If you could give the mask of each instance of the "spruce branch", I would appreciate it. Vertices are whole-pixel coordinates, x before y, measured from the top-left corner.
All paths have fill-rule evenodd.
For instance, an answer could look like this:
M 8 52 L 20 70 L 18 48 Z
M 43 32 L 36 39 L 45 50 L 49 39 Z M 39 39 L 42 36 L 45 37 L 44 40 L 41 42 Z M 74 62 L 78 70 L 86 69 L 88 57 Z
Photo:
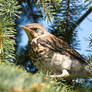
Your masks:
M 73 30 L 86 18 L 92 11 L 92 7 L 90 7 L 83 16 L 81 16 L 79 20 L 73 25 Z

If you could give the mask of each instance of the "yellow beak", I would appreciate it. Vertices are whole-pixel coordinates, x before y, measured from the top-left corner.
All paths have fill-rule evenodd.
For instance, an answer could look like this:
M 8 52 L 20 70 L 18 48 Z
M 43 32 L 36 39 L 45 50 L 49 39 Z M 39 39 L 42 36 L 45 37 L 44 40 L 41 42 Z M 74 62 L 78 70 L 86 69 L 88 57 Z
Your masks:
M 31 32 L 30 31 L 26 26 L 20 26 L 21 28 L 27 32 Z
M 37 36 L 37 34 L 35 33 L 36 32 L 30 29 L 25 26 L 19 26 L 23 29 L 23 31 L 24 29 L 27 34 L 30 40 L 30 38 L 33 39 L 31 38 L 36 38 Z

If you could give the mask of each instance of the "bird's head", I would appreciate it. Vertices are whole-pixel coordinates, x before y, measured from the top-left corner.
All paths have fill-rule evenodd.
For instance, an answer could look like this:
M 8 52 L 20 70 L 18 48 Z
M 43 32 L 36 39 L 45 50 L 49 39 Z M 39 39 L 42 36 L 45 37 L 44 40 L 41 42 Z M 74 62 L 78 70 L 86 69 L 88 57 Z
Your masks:
M 29 24 L 25 26 L 21 26 L 22 29 L 24 29 L 28 36 L 28 38 L 32 40 L 32 39 L 42 35 L 48 32 L 41 24 L 35 23 L 31 23 L 33 24 Z

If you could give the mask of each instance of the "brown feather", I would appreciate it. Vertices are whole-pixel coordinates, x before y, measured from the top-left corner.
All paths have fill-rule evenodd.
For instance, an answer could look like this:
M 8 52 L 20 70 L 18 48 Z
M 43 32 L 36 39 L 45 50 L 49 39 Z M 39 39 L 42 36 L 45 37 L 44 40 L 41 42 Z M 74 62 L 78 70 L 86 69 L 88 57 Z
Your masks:
M 85 61 L 83 57 L 75 50 L 63 40 L 58 38 L 55 38 L 57 37 L 51 34 L 48 35 L 44 36 L 41 36 L 38 40 L 39 43 L 40 41 L 40 44 L 45 45 L 43 46 L 49 47 L 49 48 L 58 52 L 62 52 L 60 51 L 62 50 L 69 53 L 70 54 L 81 61 L 83 61 L 85 64 Z

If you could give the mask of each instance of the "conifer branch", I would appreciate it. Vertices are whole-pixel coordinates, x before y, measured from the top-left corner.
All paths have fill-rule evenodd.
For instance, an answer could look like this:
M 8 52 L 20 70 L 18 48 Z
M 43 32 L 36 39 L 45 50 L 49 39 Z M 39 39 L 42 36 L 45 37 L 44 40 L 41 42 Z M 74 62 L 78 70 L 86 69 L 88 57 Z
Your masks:
M 73 30 L 86 18 L 92 11 L 92 7 L 90 7 L 84 15 L 80 17 L 80 18 L 73 26 Z

